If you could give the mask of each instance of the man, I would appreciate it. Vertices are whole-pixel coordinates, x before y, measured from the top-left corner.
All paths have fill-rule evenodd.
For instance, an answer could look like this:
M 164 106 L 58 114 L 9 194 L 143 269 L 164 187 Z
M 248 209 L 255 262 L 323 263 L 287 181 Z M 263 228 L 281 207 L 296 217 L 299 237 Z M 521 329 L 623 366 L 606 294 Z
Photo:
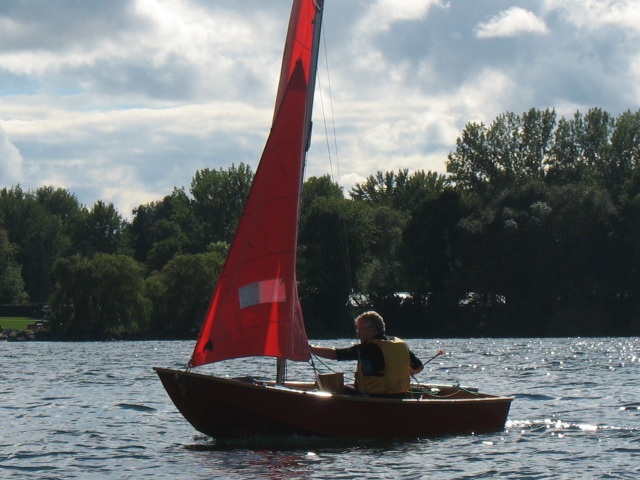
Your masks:
M 338 349 L 328 347 L 310 346 L 311 353 L 320 357 L 341 361 L 346 360 L 358 360 L 355 378 L 355 390 L 359 393 L 383 396 L 400 396 L 409 390 L 410 376 L 421 372 L 424 367 L 422 363 L 410 350 L 404 341 L 396 337 L 386 337 L 384 319 L 376 312 L 370 311 L 362 314 L 356 318 L 355 322 L 357 333 L 360 343 L 351 347 Z

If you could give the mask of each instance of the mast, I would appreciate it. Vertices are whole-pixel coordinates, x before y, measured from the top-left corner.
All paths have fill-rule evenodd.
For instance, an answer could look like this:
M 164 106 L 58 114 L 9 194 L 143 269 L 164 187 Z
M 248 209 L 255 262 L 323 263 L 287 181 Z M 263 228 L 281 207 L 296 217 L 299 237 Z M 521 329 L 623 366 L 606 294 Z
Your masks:
M 310 66 L 307 107 L 308 106 L 306 123 L 308 126 L 305 142 L 305 156 L 304 163 L 306 166 L 306 154 L 310 146 L 312 127 L 312 115 L 314 99 L 317 68 L 318 57 L 322 25 L 322 19 L 324 4 L 324 0 L 314 0 L 317 11 L 314 22 L 314 32 Z
M 324 4 L 324 0 L 305 0 L 312 2 L 315 6 L 315 14 L 313 22 L 313 36 L 309 66 L 308 84 L 307 91 L 307 105 L 305 119 L 305 127 L 303 140 L 304 150 L 302 161 L 302 174 L 300 180 L 301 186 L 304 178 L 304 172 L 306 165 L 306 155 L 310 147 L 312 128 L 312 115 L 314 99 L 318 57 L 322 25 L 322 19 Z M 293 24 L 293 18 L 300 9 L 301 2 L 297 0 L 293 1 L 289 30 L 287 37 L 287 42 L 283 56 L 283 60 L 280 83 L 276 103 L 276 112 L 277 110 L 283 93 L 284 85 L 283 81 L 291 63 L 291 46 L 289 42 L 296 41 L 294 37 L 296 28 Z M 276 369 L 276 383 L 280 385 L 284 384 L 286 373 L 286 358 L 277 358 Z M 298 218 L 299 223 L 300 209 L 300 203 L 299 201 Z M 300 194 L 302 194 L 302 185 L 300 189 Z

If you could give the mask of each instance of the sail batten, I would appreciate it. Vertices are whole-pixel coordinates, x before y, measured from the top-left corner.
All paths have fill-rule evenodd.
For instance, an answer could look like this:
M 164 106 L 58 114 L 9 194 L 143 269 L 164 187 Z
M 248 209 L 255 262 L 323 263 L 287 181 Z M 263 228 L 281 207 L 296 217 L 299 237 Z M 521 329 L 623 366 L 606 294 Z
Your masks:
M 277 96 L 273 123 L 238 227 L 188 366 L 193 367 L 226 359 L 250 356 L 267 356 L 300 361 L 308 361 L 310 354 L 297 290 L 296 271 L 296 259 L 299 211 L 306 151 L 310 126 L 318 32 L 320 24 L 322 2 L 317 0 L 294 0 L 292 9 Z

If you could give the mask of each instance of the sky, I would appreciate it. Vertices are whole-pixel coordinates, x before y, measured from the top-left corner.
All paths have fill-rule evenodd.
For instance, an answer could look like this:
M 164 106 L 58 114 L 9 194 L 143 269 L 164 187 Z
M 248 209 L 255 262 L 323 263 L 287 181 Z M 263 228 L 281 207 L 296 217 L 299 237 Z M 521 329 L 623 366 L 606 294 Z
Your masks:
M 89 209 L 98 200 L 114 204 L 122 216 L 129 219 L 135 207 L 162 199 L 176 188 L 188 190 L 195 171 L 249 164 L 255 172 L 270 127 L 291 0 L 1 0 L 0 5 L 0 188 L 20 185 L 24 191 L 46 186 L 68 189 Z M 465 125 L 470 122 L 491 123 L 500 113 L 552 108 L 563 118 L 598 106 L 613 115 L 640 109 L 640 1 L 630 0 L 325 0 L 324 28 L 314 111 L 314 132 L 306 170 L 307 177 L 329 174 L 347 190 L 378 171 L 421 170 L 445 173 L 445 163 Z

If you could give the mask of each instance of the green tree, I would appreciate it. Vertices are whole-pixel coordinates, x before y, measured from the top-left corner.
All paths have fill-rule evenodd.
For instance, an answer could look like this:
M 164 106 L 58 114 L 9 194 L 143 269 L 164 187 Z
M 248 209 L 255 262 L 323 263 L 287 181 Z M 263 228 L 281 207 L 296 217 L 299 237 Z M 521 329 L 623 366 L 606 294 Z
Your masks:
M 588 168 L 585 163 L 583 154 L 585 133 L 583 116 L 577 111 L 572 119 L 568 120 L 562 118 L 559 120 L 555 133 L 555 140 L 550 149 L 549 155 L 545 163 L 547 168 L 546 178 L 549 183 L 563 185 L 569 183 L 585 181 L 588 177 Z
M 78 215 L 81 210 L 81 206 L 74 194 L 65 189 L 59 188 L 55 188 L 51 186 L 44 186 L 37 189 L 35 193 L 35 199 L 37 203 L 43 206 L 48 213 L 57 217 L 64 223 L 65 227 L 68 227 L 69 223 Z
M 555 111 L 549 109 L 542 111 L 532 109 L 520 116 L 510 112 L 499 115 L 488 128 L 483 124 L 471 123 L 465 126 L 462 135 L 456 142 L 456 149 L 449 154 L 446 166 L 453 182 L 460 188 L 473 191 L 480 195 L 493 194 L 518 183 L 526 183 L 531 179 L 543 177 L 546 158 L 552 148 L 554 127 L 556 122 Z
M 310 335 L 325 335 L 329 332 L 336 332 L 341 335 L 351 334 L 353 327 L 351 313 L 348 309 L 349 297 L 353 291 L 361 291 L 358 283 L 362 270 L 370 258 L 371 247 L 375 241 L 375 229 L 374 208 L 362 202 L 355 202 L 340 198 L 328 198 L 319 200 L 313 204 L 301 223 L 300 228 L 298 267 L 299 291 Z
M 605 166 L 608 162 L 611 145 L 611 137 L 615 127 L 615 119 L 608 113 L 600 108 L 591 108 L 584 117 L 584 137 L 583 152 L 584 160 L 591 177 L 601 181 L 606 174 L 606 170 Z
M 126 230 L 126 222 L 118 212 L 113 204 L 97 200 L 89 212 L 83 209 L 74 225 L 73 230 L 75 248 L 77 252 L 86 257 L 91 257 L 98 253 L 129 255 L 131 253 L 130 244 Z
M 609 160 L 607 164 L 603 166 L 602 176 L 605 187 L 616 196 L 621 195 L 628 179 L 632 177 L 634 171 L 637 171 L 640 161 L 640 111 L 633 113 L 627 110 L 617 118 L 614 130 L 611 137 L 611 142 Z
M 53 317 L 52 330 L 71 338 L 90 339 L 99 339 L 117 335 L 143 332 L 147 329 L 151 307 L 150 303 L 146 296 L 143 274 L 143 266 L 128 256 L 97 253 L 93 258 L 88 258 L 77 255 L 58 261 L 54 268 L 55 286 L 50 301 Z
M 497 178 L 498 168 L 492 159 L 491 148 L 487 135 L 487 127 L 482 123 L 471 122 L 465 126 L 460 137 L 456 141 L 456 149 L 448 155 L 448 160 L 446 164 L 446 169 L 450 179 L 456 187 L 466 191 L 473 191 L 479 194 L 486 194 L 492 181 Z
M 181 337 L 194 337 L 200 323 L 204 317 L 223 264 L 227 249 L 226 245 L 222 244 L 213 245 L 209 252 L 192 255 L 177 255 L 165 265 L 161 272 L 157 272 L 148 279 L 147 291 L 152 299 L 154 306 L 152 329 L 153 334 L 158 336 Z
M 636 164 L 629 179 L 624 182 L 624 192 L 620 201 L 619 214 L 616 231 L 616 237 L 617 243 L 614 248 L 613 268 L 618 267 L 618 273 L 614 279 L 618 292 L 615 315 L 613 319 L 620 331 L 626 334 L 637 334 L 640 330 L 640 319 L 637 314 L 640 304 L 640 292 L 636 287 L 640 282 L 640 165 Z
M 301 215 L 305 215 L 317 201 L 324 199 L 339 199 L 344 198 L 343 189 L 336 183 L 332 181 L 330 175 L 326 175 L 319 177 L 310 177 L 304 182 L 302 196 Z
M 217 170 L 204 169 L 196 172 L 191 184 L 190 192 L 193 197 L 193 206 L 196 217 L 203 224 L 205 244 L 221 241 L 230 242 L 233 236 L 252 183 L 253 175 L 251 167 L 242 163 L 237 168 L 233 165 L 225 171 L 221 168 Z
M 379 171 L 374 175 L 370 175 L 363 183 L 357 183 L 350 192 L 351 199 L 362 201 L 375 205 L 391 207 L 408 215 L 415 208 L 427 197 L 432 197 L 442 191 L 446 182 L 445 177 L 435 172 L 416 171 L 410 174 L 407 168 L 396 173 L 391 171 L 383 173 Z
M 461 267 L 460 234 L 459 223 L 466 212 L 462 194 L 458 191 L 448 188 L 435 198 L 426 199 L 414 213 L 403 234 L 404 247 L 403 257 L 408 279 L 408 289 L 413 295 L 414 301 L 428 305 L 428 313 L 424 319 L 429 323 L 416 327 L 429 334 L 456 334 L 454 314 L 461 296 L 468 290 L 455 282 Z M 470 274 L 467 269 L 470 265 L 464 265 L 462 272 Z
M 9 242 L 8 236 L 5 230 L 0 229 L 0 304 L 22 304 L 27 302 L 28 296 L 24 289 L 24 282 L 22 278 L 20 265 L 16 261 L 15 256 L 17 248 Z
M 459 250 L 465 270 L 459 272 L 460 289 L 476 295 L 475 305 L 488 308 L 498 298 L 504 299 L 511 315 L 519 320 L 518 326 L 520 335 L 532 335 L 538 329 L 544 328 L 541 319 L 550 315 L 549 271 L 552 260 L 548 253 L 554 243 L 547 232 L 554 206 L 550 203 L 547 186 L 539 180 L 532 180 L 528 183 L 507 189 L 461 222 L 464 243 Z M 518 334 L 513 324 L 501 324 L 498 329 L 512 335 Z
M 545 300 L 554 306 L 554 313 L 549 318 L 548 330 L 544 334 L 559 335 L 599 335 L 604 333 L 602 319 L 610 319 L 606 304 L 621 295 L 619 276 L 624 276 L 625 264 L 616 261 L 618 244 L 615 238 L 616 209 L 608 193 L 603 189 L 576 184 L 551 191 L 550 203 L 554 213 L 550 218 L 549 235 L 555 242 L 548 244 L 546 255 L 551 255 L 548 272 L 544 277 L 549 293 Z
M 521 139 L 518 168 L 525 183 L 531 179 L 540 179 L 544 177 L 545 173 L 545 163 L 550 153 L 554 140 L 554 129 L 556 126 L 556 115 L 554 110 L 547 109 L 543 111 L 532 108 L 522 116 L 522 129 L 520 133 Z
M 16 259 L 21 266 L 26 290 L 32 302 L 45 302 L 52 290 L 51 273 L 55 261 L 68 253 L 71 244 L 62 216 L 51 207 L 54 202 L 45 201 L 47 189 L 41 188 L 36 193 L 23 191 L 19 185 L 9 189 L 0 189 L 0 216 L 3 220 L 0 227 L 6 229 L 10 242 L 17 246 Z M 53 198 L 61 193 L 51 191 L 49 198 Z
M 373 227 L 375 232 L 372 236 L 368 254 L 370 261 L 363 263 L 358 273 L 358 283 L 361 292 L 366 292 L 373 304 L 392 302 L 396 293 L 406 291 L 408 287 L 400 260 L 400 250 L 402 246 L 402 235 L 406 222 L 406 213 L 384 206 L 370 207 L 373 221 Z
M 182 189 L 174 189 L 171 195 L 165 196 L 162 201 L 142 205 L 134 210 L 134 217 L 128 228 L 135 259 L 146 264 L 149 271 L 160 271 L 168 261 L 177 254 L 195 253 L 204 250 L 202 225 L 195 217 L 190 200 Z

